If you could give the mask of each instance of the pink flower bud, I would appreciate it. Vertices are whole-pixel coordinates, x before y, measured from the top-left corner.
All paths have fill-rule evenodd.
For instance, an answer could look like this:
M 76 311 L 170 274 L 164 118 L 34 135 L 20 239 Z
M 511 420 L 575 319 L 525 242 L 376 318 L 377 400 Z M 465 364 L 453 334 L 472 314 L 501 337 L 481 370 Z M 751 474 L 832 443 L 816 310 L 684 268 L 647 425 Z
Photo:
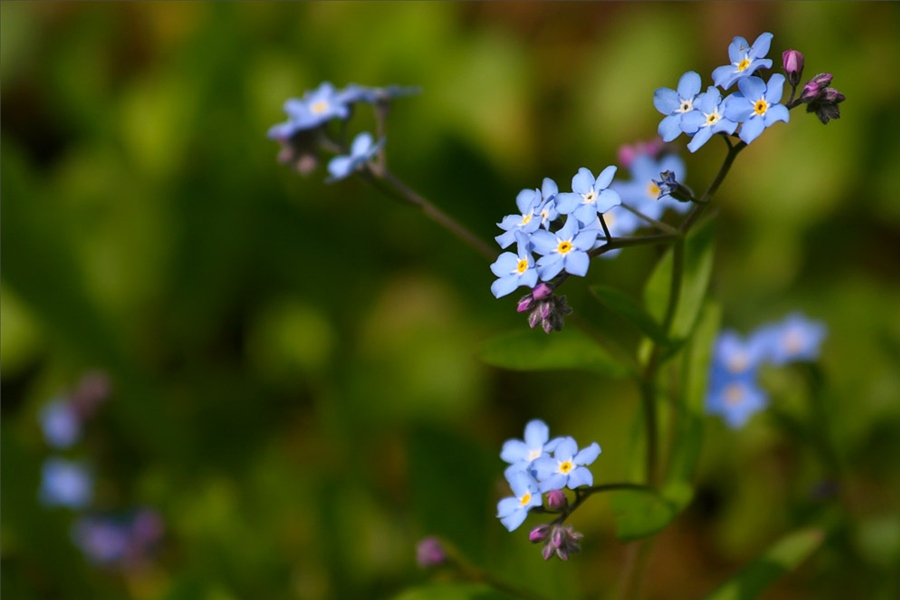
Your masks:
M 550 530 L 550 524 L 544 524 L 536 527 L 529 533 L 529 540 L 533 543 L 537 543 L 542 541 L 546 539 L 549 534 Z
M 446 552 L 440 541 L 434 537 L 428 537 L 421 540 L 417 546 L 416 553 L 418 566 L 425 568 L 438 566 L 446 562 L 447 558 Z
M 548 493 L 546 498 L 549 508 L 556 511 L 561 511 L 569 504 L 565 493 L 561 490 L 553 490 Z
M 787 80 L 792 87 L 796 87 L 799 83 L 802 73 L 804 65 L 804 58 L 803 54 L 795 50 L 785 50 L 782 55 L 783 61 L 783 65 Z

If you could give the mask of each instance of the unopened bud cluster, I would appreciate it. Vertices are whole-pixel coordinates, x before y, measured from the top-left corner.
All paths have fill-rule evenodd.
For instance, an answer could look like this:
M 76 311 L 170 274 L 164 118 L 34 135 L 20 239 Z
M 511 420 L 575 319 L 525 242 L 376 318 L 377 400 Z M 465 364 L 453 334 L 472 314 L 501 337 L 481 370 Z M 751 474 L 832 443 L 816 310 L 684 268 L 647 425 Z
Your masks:
M 548 334 L 552 331 L 560 331 L 564 324 L 564 317 L 573 311 L 566 303 L 566 297 L 554 295 L 552 286 L 541 282 L 532 292 L 521 298 L 517 306 L 517 311 L 521 313 L 528 312 L 528 325 L 533 329 L 539 326 Z
M 534 543 L 545 542 L 541 552 L 544 560 L 548 560 L 555 555 L 562 560 L 568 560 L 569 556 L 581 550 L 579 541 L 583 538 L 583 534 L 576 532 L 572 526 L 555 523 L 541 525 L 532 530 L 529 536 L 530 541 Z

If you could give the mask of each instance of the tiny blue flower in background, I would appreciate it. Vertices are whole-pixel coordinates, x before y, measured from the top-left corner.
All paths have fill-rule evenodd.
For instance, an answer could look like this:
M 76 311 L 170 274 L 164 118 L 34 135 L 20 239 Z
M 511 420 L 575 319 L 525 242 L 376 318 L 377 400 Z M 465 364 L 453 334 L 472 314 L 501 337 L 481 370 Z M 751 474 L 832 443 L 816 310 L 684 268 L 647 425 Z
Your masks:
M 328 170 L 331 175 L 328 181 L 331 182 L 345 178 L 355 171 L 359 167 L 373 158 L 383 145 L 385 141 L 384 138 L 377 143 L 373 144 L 373 138 L 370 133 L 363 132 L 356 136 L 351 146 L 351 150 L 349 155 L 343 155 L 332 158 L 328 165 Z
M 510 464 L 505 473 L 508 480 L 515 471 L 526 470 L 534 461 L 554 449 L 560 438 L 549 440 L 549 428 L 543 420 L 535 419 L 527 423 L 524 432 L 524 440 L 511 439 L 504 442 L 500 456 L 504 461 Z
M 529 242 L 525 235 L 520 232 L 516 232 L 518 241 L 518 254 L 507 252 L 502 253 L 490 267 L 492 272 L 499 277 L 491 286 L 491 290 L 495 297 L 499 298 L 510 293 L 520 286 L 533 287 L 538 283 L 538 275 L 532 255 L 528 250 Z
M 782 322 L 768 328 L 770 335 L 769 339 L 770 345 L 767 356 L 768 360 L 777 365 L 782 365 L 794 361 L 811 361 L 819 358 L 820 345 L 827 332 L 825 325 L 820 322 L 809 320 L 799 313 L 794 313 L 786 317 Z
M 91 563 L 100 566 L 128 568 L 136 566 L 148 558 L 149 554 L 162 537 L 164 528 L 161 517 L 152 509 L 141 509 L 135 513 L 124 517 L 98 516 L 94 515 L 81 517 L 73 524 L 71 532 L 72 539 Z
M 547 456 L 536 459 L 533 464 L 539 482 L 539 488 L 542 493 L 567 487 L 574 489 L 583 485 L 592 486 L 594 477 L 586 466 L 594 462 L 601 452 L 599 445 L 595 442 L 579 451 L 577 444 L 571 436 L 560 439 L 554 448 L 552 457 Z
M 510 486 L 514 496 L 502 499 L 498 503 L 498 511 L 497 516 L 508 530 L 512 531 L 520 526 L 524 521 L 530 508 L 541 506 L 542 502 L 537 483 L 525 470 L 513 472 L 509 480 Z
M 604 213 L 603 218 L 612 237 L 619 237 L 629 235 L 641 227 L 642 221 L 639 217 L 624 206 L 620 205 L 612 208 L 611 210 Z M 598 224 L 596 228 L 601 228 L 600 236 L 595 243 L 594 248 L 599 248 L 606 245 L 607 241 L 602 231 L 602 226 Z M 603 259 L 610 259 L 618 256 L 621 252 L 621 248 L 608 251 L 600 255 Z
M 673 141 L 682 131 L 681 124 L 682 117 L 692 110 L 695 97 L 701 92 L 701 78 L 696 72 L 690 71 L 681 76 L 676 91 L 669 88 L 659 88 L 654 93 L 654 105 L 661 114 L 666 115 L 658 126 L 658 133 L 665 142 Z
M 710 86 L 705 93 L 699 95 L 694 103 L 694 110 L 684 115 L 681 123 L 682 131 L 694 137 L 686 146 L 693 153 L 709 140 L 713 134 L 723 132 L 731 135 L 737 128 L 736 122 L 724 116 L 724 109 L 721 94 L 717 88 Z
M 667 197 L 659 199 L 660 189 L 654 181 L 664 171 L 671 171 L 679 181 L 686 177 L 686 170 L 683 160 L 675 154 L 666 154 L 658 160 L 648 154 L 638 156 L 633 160 L 630 172 L 633 178 L 629 181 L 614 181 L 610 187 L 618 192 L 622 203 L 653 219 L 661 218 L 666 208 L 671 208 L 679 212 L 684 212 L 690 205 Z
M 342 99 L 335 88 L 328 82 L 324 82 L 315 90 L 306 92 L 301 99 L 288 99 L 284 105 L 284 110 L 288 116 L 289 121 L 273 126 L 268 133 L 268 137 L 273 139 L 286 140 L 298 132 L 315 128 L 334 118 L 348 118 L 350 110 L 346 100 Z
M 81 420 L 73 404 L 69 400 L 57 399 L 52 401 L 42 408 L 39 415 L 39 419 L 45 440 L 49 446 L 59 449 L 65 449 L 71 447 L 81 437 Z
M 715 85 L 727 90 L 734 83 L 742 78 L 750 76 L 759 68 L 771 68 L 773 60 L 764 58 L 768 52 L 773 35 L 767 32 L 760 35 L 750 47 L 745 38 L 738 36 L 734 38 L 728 49 L 729 57 L 731 64 L 718 67 L 713 71 L 712 76 Z
M 92 479 L 87 469 L 82 463 L 58 458 L 49 458 L 43 463 L 41 487 L 39 491 L 39 499 L 45 506 L 61 506 L 76 509 L 85 508 L 91 501 L 93 496 Z
M 395 85 L 391 85 L 384 87 L 369 87 L 350 83 L 337 96 L 341 102 L 350 103 L 361 101 L 371 104 L 375 104 L 389 101 L 395 98 L 422 93 L 420 88 L 415 86 L 410 87 Z
M 504 250 L 515 241 L 518 232 L 529 234 L 536 230 L 541 224 L 541 218 L 536 218 L 538 209 L 541 205 L 543 200 L 541 190 L 522 189 L 517 196 L 516 202 L 521 214 L 515 215 L 509 215 L 503 218 L 497 225 L 506 232 L 494 238 Z
M 733 94 L 726 99 L 724 107 L 724 116 L 728 119 L 741 123 L 739 136 L 745 143 L 749 144 L 761 134 L 764 129 L 779 121 L 788 122 L 790 114 L 787 108 L 779 103 L 782 96 L 783 86 L 785 79 L 783 75 L 777 73 L 772 75 L 767 84 L 757 77 L 747 77 L 738 81 L 739 93 Z
M 742 428 L 752 415 L 766 407 L 768 401 L 767 396 L 757 385 L 753 379 L 743 378 L 732 378 L 712 383 L 706 405 L 708 413 L 720 415 L 732 429 Z
M 716 340 L 712 362 L 712 382 L 739 378 L 750 379 L 754 378 L 758 368 L 766 358 L 768 350 L 771 345 L 769 332 L 760 328 L 755 334 L 745 339 L 732 330 L 723 331 Z
M 535 252 L 543 255 L 537 264 L 539 275 L 542 280 L 546 281 L 551 279 L 564 270 L 572 275 L 583 276 L 587 273 L 590 259 L 587 253 L 593 247 L 598 235 L 598 230 L 594 228 L 580 229 L 577 219 L 569 218 L 561 229 L 555 233 L 540 229 L 533 233 L 531 239 Z

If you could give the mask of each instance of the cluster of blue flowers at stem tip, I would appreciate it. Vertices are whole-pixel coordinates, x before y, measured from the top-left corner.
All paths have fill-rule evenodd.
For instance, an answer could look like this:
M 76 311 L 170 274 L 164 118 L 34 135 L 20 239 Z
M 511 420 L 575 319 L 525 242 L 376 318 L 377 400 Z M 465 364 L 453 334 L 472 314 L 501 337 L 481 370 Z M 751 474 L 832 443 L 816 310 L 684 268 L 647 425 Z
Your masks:
M 144 507 L 111 514 L 90 509 L 95 504 L 94 475 L 85 458 L 68 458 L 54 454 L 43 462 L 38 499 L 47 508 L 63 508 L 76 511 L 79 515 L 71 527 L 71 539 L 93 565 L 122 569 L 131 569 L 142 565 L 163 536 L 163 521 L 153 509 Z M 110 395 L 111 387 L 107 376 L 101 372 L 90 372 L 83 377 L 73 391 L 50 401 L 39 411 L 38 420 L 46 444 L 56 452 L 78 452 L 77 444 L 83 438 L 86 425 L 97 409 Z
M 815 112 L 823 123 L 840 116 L 838 105 L 845 98 L 840 92 L 828 87 L 831 81 L 831 74 L 820 74 L 804 86 L 799 97 L 794 97 L 802 75 L 804 56 L 796 50 L 786 50 L 782 55 L 785 74 L 775 73 L 766 80 L 756 75 L 758 70 L 772 68 L 772 60 L 766 57 L 774 35 L 767 32 L 757 37 L 751 46 L 744 37 L 735 37 L 728 49 L 730 63 L 716 68 L 712 73 L 713 85 L 702 91 L 701 75 L 691 70 L 680 77 L 676 89 L 658 88 L 654 95 L 654 105 L 664 116 L 658 127 L 658 133 L 668 143 L 684 133 L 692 138 L 687 147 L 693 153 L 706 143 L 714 134 L 736 135 L 746 144 L 750 144 L 766 129 L 778 122 L 789 122 L 789 110 L 801 103 L 808 103 L 807 112 Z M 785 81 L 791 86 L 790 96 L 786 104 L 781 103 Z M 723 98 L 722 92 L 736 84 L 739 90 Z
M 511 531 L 519 527 L 532 509 L 539 508 L 544 512 L 565 513 L 568 503 L 564 489 L 575 490 L 593 485 L 593 475 L 587 466 L 594 462 L 602 450 L 596 442 L 580 449 L 572 437 L 558 437 L 550 439 L 549 428 L 545 422 L 535 419 L 526 424 L 523 439 L 510 439 L 505 442 L 499 456 L 509 464 L 504 473 L 513 495 L 499 501 L 497 515 L 504 527 Z M 565 560 L 572 553 L 578 550 L 577 540 L 582 536 L 563 524 L 559 518 L 557 522 L 534 529 L 529 537 L 534 542 L 547 540 L 545 558 L 555 555 Z M 544 509 L 544 493 L 548 504 Z
M 394 86 L 379 88 L 350 84 L 339 90 L 328 82 L 322 82 L 317 89 L 308 91 L 300 98 L 291 98 L 285 101 L 283 108 L 288 117 L 287 121 L 272 126 L 268 132 L 268 137 L 280 143 L 279 161 L 292 166 L 302 174 L 309 174 L 320 162 L 320 149 L 325 148 L 337 154 L 328 164 L 329 177 L 326 181 L 331 182 L 342 179 L 361 169 L 373 159 L 386 141 L 383 137 L 375 142 L 372 134 L 365 132 L 358 134 L 351 144 L 348 152 L 342 136 L 346 133 L 342 127 L 338 140 L 328 133 L 327 126 L 332 121 L 339 121 L 343 126 L 349 120 L 357 103 L 365 103 L 373 106 L 377 114 L 382 118 L 386 117 L 393 99 L 419 92 L 418 88 Z
M 721 332 L 715 344 L 706 404 L 707 412 L 721 416 L 731 428 L 742 428 L 753 414 L 765 408 L 768 403 L 768 396 L 758 383 L 757 379 L 759 368 L 765 364 L 779 366 L 798 361 L 810 362 L 818 359 L 820 346 L 826 334 L 826 329 L 823 323 L 809 320 L 799 313 L 793 313 L 780 322 L 764 325 L 745 338 L 730 329 Z

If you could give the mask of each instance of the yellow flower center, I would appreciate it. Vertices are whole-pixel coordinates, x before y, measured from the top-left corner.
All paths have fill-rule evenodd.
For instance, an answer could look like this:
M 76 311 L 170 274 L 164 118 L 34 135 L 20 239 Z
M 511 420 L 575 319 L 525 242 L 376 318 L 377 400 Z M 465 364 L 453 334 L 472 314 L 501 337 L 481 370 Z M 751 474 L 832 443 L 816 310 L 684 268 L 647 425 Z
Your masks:
M 528 456 L 528 461 L 532 461 L 540 457 L 542 453 L 541 450 L 535 449 L 533 449 L 529 451 Z
M 559 473 L 563 474 L 567 474 L 574 469 L 574 465 L 571 460 L 567 460 L 559 463 L 558 469 Z
M 651 181 L 647 187 L 647 193 L 650 198 L 655 200 L 659 196 L 660 188 L 656 184 Z
M 530 214 L 524 215 L 522 217 L 522 221 L 521 219 L 520 225 L 527 225 L 532 219 L 533 213 L 528 213 Z
M 521 274 L 528 270 L 528 260 L 524 258 L 519 260 L 516 269 L 519 274 Z
M 520 504 L 521 506 L 525 506 L 530 502 L 531 498 L 531 494 L 530 492 L 526 492 L 520 499 Z
M 557 251 L 561 254 L 566 254 L 572 250 L 574 245 L 569 241 L 563 241 L 558 244 Z
M 748 367 L 749 361 L 745 353 L 740 352 L 733 355 L 728 361 L 727 367 L 730 372 L 736 374 L 743 372 Z
M 321 100 L 312 104 L 310 108 L 313 114 L 321 114 L 327 111 L 329 104 L 326 100 Z
M 763 98 L 757 100 L 754 106 L 754 112 L 759 116 L 765 116 L 768 106 L 767 102 Z
M 737 70 L 738 72 L 742 72 L 748 68 L 750 66 L 751 62 L 748 57 L 744 57 L 737 65 Z
M 719 121 L 721 117 L 718 112 L 714 112 L 706 115 L 706 126 L 711 126 Z
M 739 405 L 744 400 L 744 389 L 738 384 L 732 384 L 725 389 L 725 401 L 728 405 L 733 406 Z

